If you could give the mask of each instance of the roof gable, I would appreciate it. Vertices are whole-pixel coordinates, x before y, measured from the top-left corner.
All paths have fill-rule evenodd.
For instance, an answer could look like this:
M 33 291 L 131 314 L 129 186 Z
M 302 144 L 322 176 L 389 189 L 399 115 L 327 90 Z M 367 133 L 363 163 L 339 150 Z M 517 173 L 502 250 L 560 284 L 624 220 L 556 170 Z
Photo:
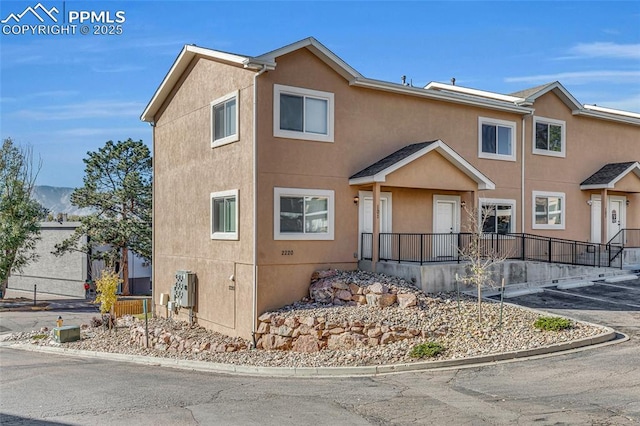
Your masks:
M 348 182 L 352 185 L 364 184 L 376 182 L 385 182 L 388 175 L 401 168 L 406 166 L 421 157 L 433 151 L 436 151 L 465 174 L 478 184 L 478 189 L 482 190 L 495 189 L 495 184 L 487 177 L 469 163 L 441 140 L 432 141 L 419 143 L 408 145 L 398 150 L 351 176 Z
M 629 174 L 634 173 L 640 180 L 640 162 L 634 162 L 610 163 L 604 166 L 580 184 L 580 189 L 615 189 L 615 184 Z
M 570 110 L 575 111 L 582 109 L 582 106 L 560 82 L 557 81 L 549 83 L 514 93 L 511 95 L 524 98 L 524 103 L 532 104 L 540 97 L 550 92 L 556 94 Z
M 266 63 L 276 65 L 276 59 L 289 53 L 305 48 L 315 55 L 346 79 L 350 81 L 357 78 L 364 78 L 361 74 L 313 37 L 307 38 L 256 57 L 250 58 L 245 61 L 246 65 L 251 63 L 260 64 Z

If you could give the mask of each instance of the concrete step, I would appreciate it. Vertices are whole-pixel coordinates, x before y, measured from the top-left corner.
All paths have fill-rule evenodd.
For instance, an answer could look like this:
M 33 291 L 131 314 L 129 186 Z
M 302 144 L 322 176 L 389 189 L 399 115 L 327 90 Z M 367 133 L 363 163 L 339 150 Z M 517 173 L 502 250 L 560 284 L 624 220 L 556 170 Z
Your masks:
M 624 281 L 628 281 L 638 279 L 638 275 L 632 274 L 628 274 L 630 275 L 621 275 L 608 278 L 605 279 L 604 282 L 609 283 L 614 283 Z

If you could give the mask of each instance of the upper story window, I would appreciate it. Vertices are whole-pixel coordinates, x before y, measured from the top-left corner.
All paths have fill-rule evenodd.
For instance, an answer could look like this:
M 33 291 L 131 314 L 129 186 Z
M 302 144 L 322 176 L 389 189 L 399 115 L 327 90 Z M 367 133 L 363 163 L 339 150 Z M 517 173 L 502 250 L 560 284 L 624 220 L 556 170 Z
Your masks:
M 503 199 L 492 199 L 480 198 L 480 208 L 483 233 L 494 233 L 505 234 L 515 232 L 515 212 L 516 204 L 515 200 Z
M 211 193 L 211 239 L 225 239 L 238 240 L 238 190 L 231 190 Z
M 532 229 L 565 229 L 565 193 L 545 192 L 533 191 L 533 202 L 534 208 Z
M 566 148 L 565 125 L 564 121 L 540 117 L 534 117 L 534 140 L 533 153 L 536 154 L 565 157 Z
M 274 188 L 274 239 L 279 240 L 334 240 L 334 190 L 323 190 L 288 188 Z
M 239 138 L 238 129 L 239 125 L 238 110 L 238 90 L 232 93 L 211 102 L 211 111 L 212 135 L 211 146 L 214 147 L 237 141 Z
M 515 148 L 515 142 L 516 126 L 515 122 L 492 119 L 483 117 L 479 117 L 479 157 L 483 158 L 516 161 Z
M 334 142 L 334 94 L 332 93 L 275 84 L 274 89 L 274 136 L 278 137 L 327 142 Z

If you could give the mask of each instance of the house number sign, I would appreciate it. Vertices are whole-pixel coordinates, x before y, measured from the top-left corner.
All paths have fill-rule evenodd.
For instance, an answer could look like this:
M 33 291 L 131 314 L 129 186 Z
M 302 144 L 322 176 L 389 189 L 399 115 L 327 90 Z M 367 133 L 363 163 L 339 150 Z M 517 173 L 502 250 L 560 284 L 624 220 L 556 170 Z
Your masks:
M 282 250 L 281 253 L 282 256 L 290 256 L 294 254 L 294 251 L 292 250 Z

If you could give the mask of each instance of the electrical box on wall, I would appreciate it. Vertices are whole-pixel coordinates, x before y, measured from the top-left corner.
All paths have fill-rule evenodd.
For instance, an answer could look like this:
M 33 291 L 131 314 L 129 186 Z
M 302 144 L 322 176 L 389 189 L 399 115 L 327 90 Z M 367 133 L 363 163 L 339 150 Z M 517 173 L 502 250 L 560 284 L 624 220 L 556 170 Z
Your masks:
M 193 307 L 195 304 L 196 279 L 195 272 L 180 270 L 176 272 L 175 278 L 176 282 L 172 287 L 172 291 L 171 298 L 178 307 Z

